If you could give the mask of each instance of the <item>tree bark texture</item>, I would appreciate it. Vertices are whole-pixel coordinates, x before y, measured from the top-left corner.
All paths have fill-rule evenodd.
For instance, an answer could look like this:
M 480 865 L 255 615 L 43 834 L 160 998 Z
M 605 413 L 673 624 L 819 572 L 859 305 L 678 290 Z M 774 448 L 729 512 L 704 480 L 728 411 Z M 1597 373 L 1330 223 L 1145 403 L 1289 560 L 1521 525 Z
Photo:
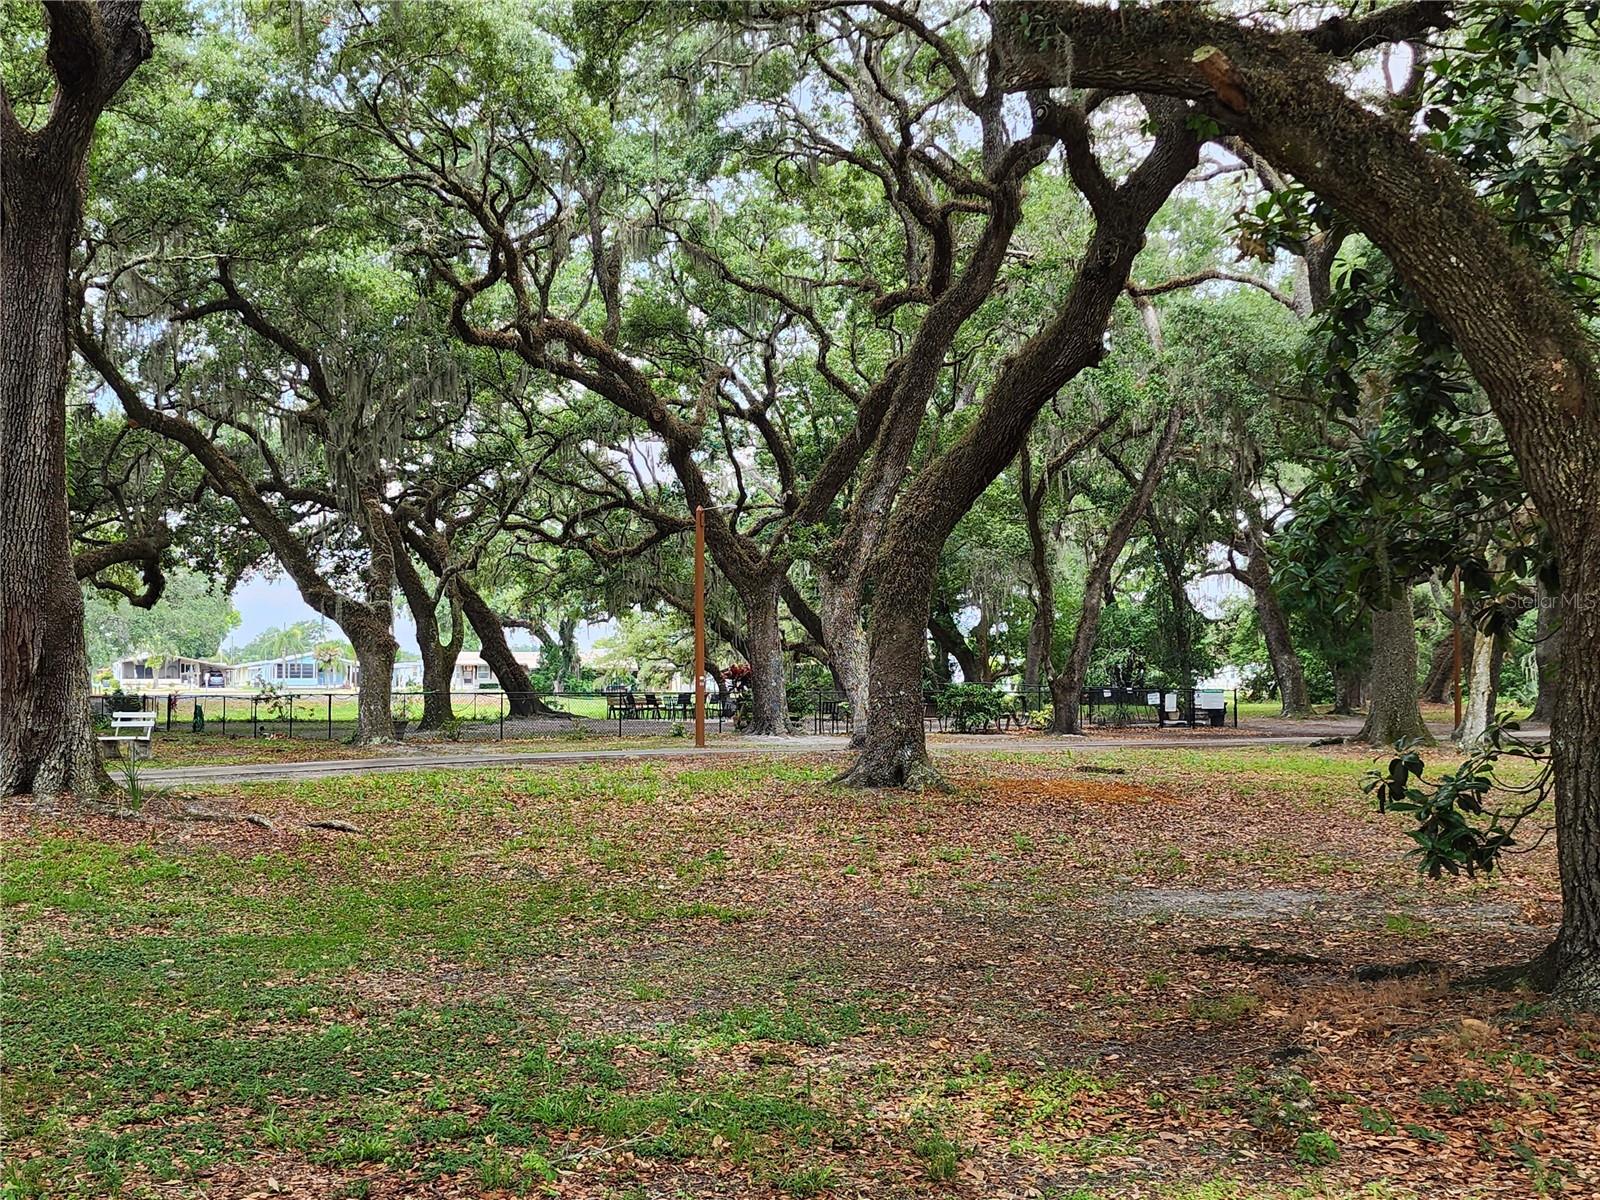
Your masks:
M 1552 720 L 1560 681 L 1562 650 L 1561 592 L 1559 588 L 1547 588 L 1541 581 L 1537 586 L 1536 594 L 1538 606 L 1536 617 L 1534 650 L 1537 675 L 1537 694 L 1535 706 L 1529 720 L 1537 722 L 1548 722 Z
M 783 736 L 789 734 L 783 638 L 779 617 L 781 601 L 780 581 L 776 575 L 769 575 L 758 584 L 740 591 L 746 612 L 746 643 L 750 666 L 751 709 L 745 732 L 762 736 Z
M 1494 717 L 1497 698 L 1497 681 L 1505 644 L 1503 636 L 1479 633 L 1472 644 L 1466 701 L 1463 707 L 1462 724 L 1455 732 L 1455 738 L 1463 749 L 1476 749 L 1482 741 L 1490 721 Z
M 1288 717 L 1305 717 L 1311 715 L 1309 693 L 1302 664 L 1294 645 L 1289 623 L 1272 582 L 1270 558 L 1260 537 L 1254 535 L 1244 571 L 1244 581 L 1252 592 L 1282 706 L 1282 715 Z
M 0 98 L 0 531 L 0 795 L 29 794 L 47 798 L 66 793 L 96 800 L 108 781 L 101 766 L 89 710 L 89 680 L 81 591 L 74 566 L 67 495 L 66 394 L 71 342 L 68 273 L 85 201 L 85 165 L 101 111 L 152 49 L 137 3 L 47 6 L 47 57 L 56 78 L 56 97 L 45 126 L 24 131 L 6 99 Z
M 834 677 L 850 705 L 852 747 L 859 748 L 865 744 L 867 721 L 868 690 L 867 645 L 861 617 L 862 597 L 852 578 L 838 579 L 830 572 L 819 572 L 820 612 L 824 639 Z
M 1429 666 L 1420 691 L 1423 701 L 1440 704 L 1452 701 L 1451 689 L 1454 677 L 1454 658 L 1455 632 L 1452 624 L 1434 645 L 1430 655 Z M 1462 630 L 1463 658 L 1468 658 L 1472 652 L 1472 629 Z
M 1563 557 L 1560 618 L 1563 641 L 1560 685 L 1557 689 L 1552 734 L 1555 775 L 1557 848 L 1564 902 L 1562 925 L 1554 946 L 1557 993 L 1568 1004 L 1593 1011 L 1600 1007 L 1600 802 L 1600 668 L 1600 654 L 1575 652 L 1578 647 L 1600 647 L 1600 540 L 1590 542 L 1585 553 Z
M 1387 608 L 1370 609 L 1372 649 L 1368 716 L 1356 739 L 1378 746 L 1391 746 L 1402 738 L 1431 744 L 1433 740 L 1420 715 L 1417 674 L 1418 656 L 1412 595 L 1409 586 L 1403 586 Z
M 464 622 L 460 603 L 453 586 L 443 588 L 437 596 L 428 587 L 415 566 L 396 521 L 391 518 L 387 524 L 395 565 L 396 578 L 414 619 L 422 665 L 423 707 L 418 730 L 439 730 L 453 719 L 451 689 L 455 665 L 464 641 Z M 438 605 L 442 602 L 450 603 L 451 631 L 448 638 L 440 637 Z

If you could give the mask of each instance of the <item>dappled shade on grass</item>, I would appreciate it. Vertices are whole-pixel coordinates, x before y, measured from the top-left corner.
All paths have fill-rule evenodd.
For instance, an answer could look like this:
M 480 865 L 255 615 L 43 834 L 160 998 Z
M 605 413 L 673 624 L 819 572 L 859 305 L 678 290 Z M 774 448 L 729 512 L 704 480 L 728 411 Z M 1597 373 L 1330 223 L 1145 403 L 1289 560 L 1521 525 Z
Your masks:
M 1593 1187 L 1600 1161 L 1592 1135 L 1600 1043 L 1589 1025 L 1546 1015 L 1535 996 L 1451 990 L 1477 964 L 1535 953 L 1557 917 L 1549 852 L 1524 857 L 1494 885 L 1426 886 L 1405 862 L 1398 828 L 1358 796 L 1362 755 L 1250 749 L 1075 757 L 1052 750 L 946 761 L 954 795 L 865 794 L 828 786 L 834 764 L 818 759 L 584 764 L 556 769 L 418 773 L 251 787 L 201 801 L 267 814 L 276 827 L 5 814 L 7 1180 L 19 1194 L 252 1196 L 273 1183 L 292 1195 L 475 1195 L 553 1187 L 572 1196 L 681 1190 L 693 1195 L 1011 1195 L 1240 1197 L 1344 1194 L 1375 1180 L 1428 1196 Z M 346 819 L 358 834 L 302 828 L 303 818 Z M 1400 977 L 1360 983 L 1353 972 L 1376 963 Z M 1098 761 L 1128 770 L 1112 777 L 1079 770 Z

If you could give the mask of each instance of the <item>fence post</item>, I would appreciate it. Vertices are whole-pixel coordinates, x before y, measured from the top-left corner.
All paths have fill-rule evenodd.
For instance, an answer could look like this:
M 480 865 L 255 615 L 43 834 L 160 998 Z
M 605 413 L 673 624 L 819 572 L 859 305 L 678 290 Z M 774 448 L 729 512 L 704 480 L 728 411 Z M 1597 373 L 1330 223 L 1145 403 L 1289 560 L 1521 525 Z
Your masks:
M 258 716 L 258 697 L 252 697 L 251 702 L 251 722 L 252 732 L 251 736 L 255 737 L 260 735 L 260 726 Z
M 1236 687 L 1233 691 L 1233 727 L 1238 728 L 1238 691 Z
M 295 698 L 291 695 L 288 702 L 289 712 L 289 733 L 292 740 L 294 736 Z
M 502 693 L 498 705 L 498 741 L 504 741 L 504 722 L 507 694 Z
M 331 692 L 326 695 L 327 705 L 326 728 L 326 740 L 332 742 L 332 715 L 333 695 Z
M 222 697 L 222 709 L 221 714 L 222 736 L 226 736 L 227 732 L 227 697 L 225 693 Z

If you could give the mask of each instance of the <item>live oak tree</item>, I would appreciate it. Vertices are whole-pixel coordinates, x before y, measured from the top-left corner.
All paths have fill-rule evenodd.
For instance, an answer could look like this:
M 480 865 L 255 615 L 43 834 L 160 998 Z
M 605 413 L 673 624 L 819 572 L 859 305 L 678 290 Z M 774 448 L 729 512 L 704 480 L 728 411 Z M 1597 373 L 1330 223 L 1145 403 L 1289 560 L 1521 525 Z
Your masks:
M 1040 133 L 1012 141 L 995 94 L 923 82 L 903 68 L 927 47 L 893 15 L 838 13 L 828 41 L 779 22 L 755 48 L 809 71 L 832 95 L 812 112 L 795 110 L 783 89 L 762 93 L 763 59 L 747 55 L 734 68 L 758 79 L 750 103 L 768 102 L 784 117 L 791 140 L 754 148 L 792 188 L 804 189 L 812 174 L 783 168 L 792 159 L 871 190 L 904 227 L 901 238 L 860 238 L 862 252 L 841 277 L 802 268 L 792 237 L 730 248 L 714 234 L 716 195 L 703 181 L 709 128 L 691 128 L 689 143 L 703 158 L 669 158 L 666 171 L 645 169 L 670 133 L 620 134 L 572 94 L 521 87 L 527 73 L 495 59 L 498 30 L 473 27 L 479 76 L 463 85 L 425 52 L 398 58 L 419 34 L 418 26 L 380 19 L 358 49 L 388 64 L 367 72 L 364 58 L 349 59 L 356 98 L 348 123 L 385 149 L 359 167 L 372 186 L 400 185 L 428 207 L 417 246 L 449 293 L 452 326 L 466 342 L 499 351 L 612 404 L 658 447 L 681 492 L 677 508 L 646 514 L 666 524 L 706 508 L 708 545 L 720 572 L 742 599 L 754 676 L 753 729 L 777 733 L 784 727 L 780 618 L 790 567 L 800 555 L 822 560 L 820 629 L 847 688 L 860 692 L 850 634 L 859 620 L 863 570 L 914 447 L 930 395 L 947 380 L 940 368 L 963 324 L 988 298 L 1018 214 L 1019 183 L 1054 140 Z M 843 404 L 795 403 L 761 364 L 777 336 Z M 661 276 L 705 282 L 709 333 L 678 315 L 657 323 L 650 281 Z M 746 489 L 737 454 L 726 467 L 710 456 L 719 439 L 736 446 L 723 421 L 751 427 L 766 465 L 760 489 Z M 827 419 L 805 477 L 793 471 L 802 454 L 780 428 L 780 414 L 807 409 Z M 937 144 L 958 107 L 976 119 L 983 143 L 980 158 Z M 478 145 L 436 107 L 438 95 L 471 108 L 486 139 Z M 815 301 L 815 291 L 861 299 L 847 340 L 834 326 L 840 303 Z M 887 327 L 890 354 L 855 354 L 873 319 Z M 709 296 L 719 286 L 750 316 L 745 326 L 719 319 L 730 302 Z M 837 545 L 817 556 L 818 537 L 841 514 Z M 484 104 L 484 79 L 516 79 Z M 713 122 L 736 104 L 720 98 L 704 118 Z M 463 34 L 451 25 L 434 32 L 435 44 Z M 801 231 L 800 238 L 827 241 L 833 234 Z M 536 45 L 541 37 L 525 27 L 516 35 Z
M 963 433 L 917 472 L 896 505 L 874 561 L 877 574 L 869 633 L 869 712 L 866 746 L 845 778 L 861 786 L 920 785 L 938 780 L 926 753 L 920 684 L 922 644 L 939 550 L 963 514 L 1020 450 L 1035 416 L 1063 386 L 1104 357 L 1103 330 L 1143 240 L 1144 230 L 1168 196 L 1196 164 L 1197 144 L 1187 128 L 1183 105 L 1152 102 L 1150 112 L 1156 138 L 1146 156 L 1119 182 L 1114 182 L 1094 153 L 1086 111 L 1078 100 L 1064 106 L 1034 95 L 1035 130 L 1058 136 L 1070 172 L 1094 217 L 1094 227 L 1072 285 L 1051 318 L 996 369 L 980 406 Z M 987 95 L 1001 83 L 992 75 L 984 84 Z
M 85 168 L 99 117 L 153 48 L 137 3 L 55 2 L 45 3 L 42 45 L 14 48 L 40 63 L 13 64 L 10 45 L 0 98 L 0 524 L 6 531 L 0 542 L 0 793 L 49 797 L 68 792 L 92 799 L 100 794 L 103 777 L 89 715 L 82 595 L 73 561 L 66 481 L 66 394 L 70 355 L 68 273 L 85 201 Z
M 1537 509 L 1552 528 L 1564 593 L 1576 598 L 1600 593 L 1600 498 L 1591 481 L 1600 476 L 1600 385 L 1591 335 L 1568 297 L 1529 250 L 1516 244 L 1456 168 L 1411 129 L 1360 103 L 1331 74 L 1336 59 L 1378 40 L 1419 35 L 1452 19 L 1450 5 L 1401 4 L 1358 19 L 1335 19 L 1307 31 L 1266 30 L 1189 5 L 1112 11 L 1075 3 L 1007 5 L 1007 84 L 1020 92 L 1054 84 L 1163 92 L 1191 99 L 1209 117 L 1336 208 L 1388 256 L 1400 276 L 1449 334 L 1499 417 Z M 1568 662 L 1555 712 L 1552 744 L 1558 849 L 1564 900 L 1563 925 L 1548 960 L 1563 995 L 1577 1004 L 1600 1005 L 1600 655 L 1600 604 L 1573 603 L 1564 613 Z M 1507 64 L 1530 45 L 1524 37 L 1508 47 Z M 1488 10 L 1509 31 L 1518 14 Z
M 336 374 L 320 352 L 250 298 L 225 257 L 208 289 L 217 294 L 186 306 L 161 296 L 156 306 L 117 308 L 138 298 L 122 296 L 111 279 L 101 281 L 116 318 L 91 327 L 87 302 L 81 299 L 77 346 L 117 398 L 130 419 L 187 449 L 269 549 L 309 606 L 341 627 L 354 649 L 360 670 L 357 740 L 380 741 L 393 739 L 389 690 L 397 644 L 392 633 L 395 554 L 383 505 L 387 462 L 396 452 L 402 423 L 419 417 L 423 393 L 358 361 L 342 362 Z M 225 386 L 212 368 L 232 356 L 212 354 L 221 336 L 251 364 L 242 378 L 265 385 L 264 393 Z M 127 356 L 141 362 L 171 360 L 171 370 L 144 370 L 138 383 L 118 362 Z M 217 336 L 206 329 L 226 312 L 249 332 L 233 341 L 232 319 Z M 143 340 L 146 331 L 165 322 L 163 334 L 153 342 Z M 140 334 L 120 340 L 117 330 L 133 325 Z

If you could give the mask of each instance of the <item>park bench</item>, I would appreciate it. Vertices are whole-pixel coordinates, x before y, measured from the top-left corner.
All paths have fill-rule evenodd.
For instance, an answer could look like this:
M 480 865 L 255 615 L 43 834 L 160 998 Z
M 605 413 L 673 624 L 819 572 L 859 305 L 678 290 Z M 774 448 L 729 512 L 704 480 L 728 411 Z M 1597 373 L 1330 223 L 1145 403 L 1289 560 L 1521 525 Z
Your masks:
M 157 719 L 155 713 L 142 711 L 132 712 L 124 711 L 112 713 L 110 733 L 99 735 L 98 740 L 104 748 L 110 748 L 116 756 L 120 756 L 122 745 L 127 744 L 129 757 L 136 758 L 141 744 L 148 755 L 153 743 L 153 734 Z

